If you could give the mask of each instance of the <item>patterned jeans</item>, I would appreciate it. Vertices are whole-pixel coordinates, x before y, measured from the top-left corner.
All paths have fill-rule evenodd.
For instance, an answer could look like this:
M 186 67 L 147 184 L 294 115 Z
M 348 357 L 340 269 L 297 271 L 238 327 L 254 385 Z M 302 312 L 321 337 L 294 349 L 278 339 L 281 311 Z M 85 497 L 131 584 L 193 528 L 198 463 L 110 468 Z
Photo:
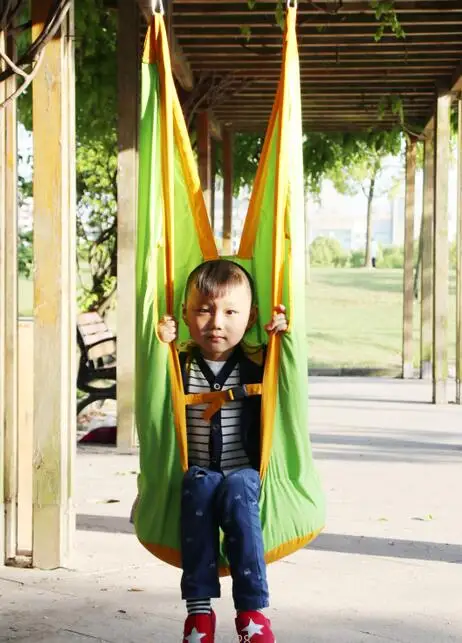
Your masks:
M 233 584 L 233 598 L 237 610 L 255 610 L 267 607 L 269 598 L 263 542 L 258 502 L 260 490 L 260 479 L 257 470 L 247 468 L 232 472 L 225 477 L 222 473 L 193 465 L 186 473 L 183 479 L 181 528 L 183 573 L 181 585 L 183 599 L 215 598 L 221 596 L 218 573 L 219 543 L 219 526 L 223 530 L 225 549 L 229 561 Z

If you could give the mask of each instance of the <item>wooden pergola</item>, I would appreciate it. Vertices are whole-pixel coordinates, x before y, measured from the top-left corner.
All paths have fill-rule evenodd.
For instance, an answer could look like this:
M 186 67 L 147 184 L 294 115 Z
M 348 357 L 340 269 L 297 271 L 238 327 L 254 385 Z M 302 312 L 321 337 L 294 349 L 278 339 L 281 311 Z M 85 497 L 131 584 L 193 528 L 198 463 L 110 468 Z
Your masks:
M 25 561 L 46 569 L 67 564 L 71 552 L 74 527 L 72 487 L 75 446 L 75 319 L 75 166 L 73 25 L 73 0 L 57 34 L 45 45 L 41 66 L 33 82 L 34 153 L 34 323 L 18 323 L 16 240 L 17 236 L 16 107 L 13 100 L 0 110 L 0 421 L 0 564 Z M 404 126 L 409 135 L 406 159 L 405 266 L 403 288 L 403 377 L 413 376 L 413 261 L 416 140 L 424 140 L 424 190 L 422 234 L 421 325 L 421 377 L 431 378 L 434 403 L 448 403 L 448 181 L 451 109 L 457 102 L 459 117 L 457 324 L 457 402 L 462 403 L 462 280 L 461 276 L 462 202 L 462 6 L 458 0 L 398 0 L 394 8 L 406 38 L 397 38 L 387 26 L 380 42 L 374 40 L 380 25 L 368 1 L 344 0 L 340 2 L 298 2 L 298 24 L 304 124 L 307 131 L 352 132 L 396 126 L 398 115 L 391 109 L 398 99 L 404 110 Z M 224 250 L 229 252 L 232 222 L 232 152 L 234 131 L 264 131 L 270 113 L 281 62 L 281 30 L 275 19 L 276 2 L 256 2 L 251 10 L 247 0 L 177 0 L 165 4 L 174 70 L 185 112 L 197 129 L 199 170 L 210 213 L 213 217 L 213 139 L 222 141 L 224 162 Z M 119 165 L 118 184 L 118 310 L 124 313 L 118 328 L 118 448 L 122 453 L 134 449 L 134 284 L 140 45 L 153 8 L 151 0 L 118 0 Z M 53 0 L 32 0 L 33 37 L 42 32 Z M 0 24 L 0 52 L 14 58 L 11 40 Z M 0 84 L 0 103 L 15 90 L 14 78 Z

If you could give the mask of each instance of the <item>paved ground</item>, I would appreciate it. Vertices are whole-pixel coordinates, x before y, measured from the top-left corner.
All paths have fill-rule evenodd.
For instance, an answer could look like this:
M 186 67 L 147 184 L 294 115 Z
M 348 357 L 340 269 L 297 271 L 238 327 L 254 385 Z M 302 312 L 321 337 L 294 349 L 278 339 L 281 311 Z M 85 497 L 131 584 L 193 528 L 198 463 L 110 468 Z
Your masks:
M 462 641 L 462 409 L 453 405 L 440 409 L 429 405 L 429 384 L 388 380 L 312 378 L 311 391 L 311 428 L 313 445 L 328 497 L 328 523 L 325 532 L 312 546 L 269 568 L 273 607 L 268 610 L 280 643 L 357 643 L 361 642 L 442 643 Z M 127 519 L 135 488 L 136 456 L 120 456 L 107 448 L 79 450 L 77 462 L 77 527 L 74 569 L 46 572 L 0 568 L 0 641 L 59 643 L 143 643 L 180 641 L 184 609 L 178 598 L 179 572 L 155 560 L 138 545 Z M 216 603 L 219 621 L 217 643 L 234 643 L 229 583 L 224 581 L 224 598 Z

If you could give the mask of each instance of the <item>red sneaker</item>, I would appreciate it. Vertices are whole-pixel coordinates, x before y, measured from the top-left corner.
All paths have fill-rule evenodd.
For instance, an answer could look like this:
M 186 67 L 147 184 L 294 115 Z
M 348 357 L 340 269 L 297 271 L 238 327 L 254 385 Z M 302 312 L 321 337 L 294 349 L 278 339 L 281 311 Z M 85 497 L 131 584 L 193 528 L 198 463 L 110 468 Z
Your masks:
M 265 617 L 260 611 L 244 611 L 243 612 L 239 612 L 235 620 L 239 643 L 276 643 L 274 635 L 271 629 L 271 625 L 270 620 Z
M 212 610 L 211 614 L 190 614 L 185 621 L 183 643 L 214 643 L 214 640 L 216 620 L 215 614 Z

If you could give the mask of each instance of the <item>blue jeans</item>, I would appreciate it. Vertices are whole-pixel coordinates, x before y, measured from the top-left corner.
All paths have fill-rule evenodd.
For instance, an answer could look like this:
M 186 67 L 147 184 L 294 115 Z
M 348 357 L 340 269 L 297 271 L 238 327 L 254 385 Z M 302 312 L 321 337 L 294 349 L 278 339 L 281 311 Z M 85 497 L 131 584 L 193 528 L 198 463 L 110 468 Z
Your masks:
M 269 599 L 262 533 L 259 511 L 260 478 L 256 470 L 248 468 L 232 472 L 225 477 L 222 473 L 193 465 L 185 474 L 182 489 L 181 522 L 182 560 L 183 573 L 181 585 L 183 599 L 216 598 L 220 596 L 220 588 L 218 571 L 219 549 L 219 527 L 224 531 L 224 542 L 233 581 L 233 598 L 236 609 L 242 611 L 260 609 L 269 606 Z

